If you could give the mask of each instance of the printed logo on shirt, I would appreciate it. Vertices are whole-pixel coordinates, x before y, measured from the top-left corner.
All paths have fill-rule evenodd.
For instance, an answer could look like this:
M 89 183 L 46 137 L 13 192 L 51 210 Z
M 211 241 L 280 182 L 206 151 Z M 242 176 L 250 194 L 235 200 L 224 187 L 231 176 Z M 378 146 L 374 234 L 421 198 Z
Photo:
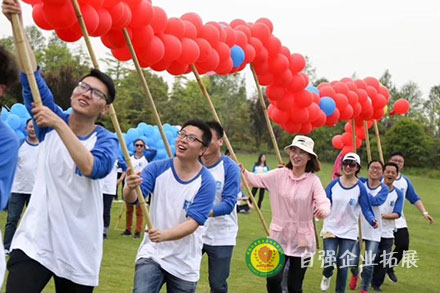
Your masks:
M 220 181 L 216 181 L 216 189 L 217 191 L 222 190 L 222 182 Z
M 349 203 L 352 207 L 353 206 L 356 204 L 356 200 L 352 198 L 353 199 L 350 199 Z
M 266 278 L 276 275 L 284 266 L 285 256 L 282 248 L 280 244 L 276 241 L 272 239 L 268 238 L 261 238 L 252 242 L 249 246 L 246 252 L 246 262 L 247 266 L 251 272 L 258 276 Z
M 392 208 L 395 204 L 395 201 L 390 201 L 390 205 Z
M 187 212 L 187 211 L 191 204 L 191 202 L 187 200 L 184 201 L 183 209 Z

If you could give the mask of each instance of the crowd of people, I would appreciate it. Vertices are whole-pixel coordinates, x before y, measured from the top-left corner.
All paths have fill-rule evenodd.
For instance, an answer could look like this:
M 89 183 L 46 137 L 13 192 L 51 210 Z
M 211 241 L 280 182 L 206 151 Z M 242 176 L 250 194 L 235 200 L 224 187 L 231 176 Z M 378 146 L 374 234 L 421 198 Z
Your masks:
M 317 246 L 315 219 L 323 219 L 322 235 L 325 257 L 321 290 L 328 291 L 336 267 L 336 292 L 345 292 L 350 271 L 349 289 L 355 290 L 362 275 L 361 292 L 380 291 L 386 275 L 395 283 L 397 279 L 392 265 L 376 265 L 389 257 L 393 245 L 397 264 L 409 248 L 409 233 L 403 210 L 405 198 L 419 210 L 428 222 L 433 222 L 409 179 L 401 173 L 404 166 L 404 153 L 394 152 L 387 163 L 372 161 L 368 163 L 368 178 L 359 178 L 361 159 L 356 153 L 347 153 L 342 157 L 338 175 L 325 189 L 316 173 L 322 168 L 310 137 L 298 135 L 284 149 L 289 159 L 285 166 L 269 170 L 264 153 L 260 155 L 251 173 L 222 153 L 224 130 L 218 122 L 193 119 L 184 122 L 177 136 L 175 157 L 152 162 L 156 152 L 140 139 L 134 141 L 135 152 L 130 159 L 133 169 L 129 169 L 119 154 L 117 138 L 97 122 L 101 115 L 105 115 L 116 96 L 115 84 L 109 76 L 95 69 L 80 79 L 71 96 L 72 114 L 66 114 L 58 108 L 32 53 L 30 60 L 43 104 L 40 108 L 34 106 L 28 78 L 18 57 L 18 72 L 13 57 L 0 47 L 0 97 L 19 75 L 25 104 L 32 118 L 26 123 L 27 137 L 22 146 L 0 118 L 0 203 L 3 210 L 9 200 L 3 250 L 0 246 L 0 278 L 2 283 L 6 267 L 4 251 L 8 254 L 6 292 L 41 292 L 53 277 L 57 292 L 92 292 L 98 284 L 104 241 L 108 235 L 112 202 L 117 195 L 117 184 L 124 182 L 122 193 L 126 206 L 126 228 L 122 235 L 138 237 L 146 230 L 135 260 L 134 292 L 159 292 L 165 284 L 168 292 L 195 292 L 200 275 L 201 259 L 206 252 L 208 260 L 208 279 L 211 292 L 227 292 L 232 256 L 238 233 L 237 202 L 241 195 L 241 175 L 252 187 L 254 196 L 260 188 L 258 205 L 260 209 L 266 189 L 269 194 L 272 216 L 269 237 L 280 243 L 286 258 L 285 267 L 276 274 L 266 279 L 267 292 L 303 292 L 303 281 L 308 267 L 304 265 L 315 255 Z M 135 191 L 138 186 L 149 204 L 152 227 L 145 227 L 141 204 Z M 3 12 L 9 20 L 12 13 L 22 13 L 15 0 L 3 0 Z M 366 254 L 361 274 L 358 266 L 364 242 Z M 134 235 L 132 229 L 134 209 L 137 217 Z M 25 204 L 27 210 L 16 228 Z

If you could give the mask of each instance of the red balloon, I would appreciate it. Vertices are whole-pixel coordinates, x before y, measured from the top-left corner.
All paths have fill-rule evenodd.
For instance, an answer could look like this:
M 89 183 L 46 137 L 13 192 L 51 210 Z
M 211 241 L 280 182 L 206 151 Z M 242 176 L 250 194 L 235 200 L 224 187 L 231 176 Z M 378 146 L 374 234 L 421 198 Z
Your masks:
M 293 73 L 298 73 L 304 70 L 306 65 L 306 61 L 304 57 L 302 55 L 295 53 L 296 54 L 291 54 L 289 58 L 290 68 Z
M 248 42 L 248 39 L 245 33 L 241 31 L 237 30 L 235 31 L 236 39 L 236 45 L 241 46 L 239 47 L 244 48 Z
M 301 108 L 295 105 L 295 106 L 291 108 L 290 113 L 290 118 L 289 118 L 292 122 L 299 123 L 304 123 L 308 121 L 309 121 L 310 116 L 308 108 Z
M 182 52 L 182 44 L 178 38 L 173 35 L 169 34 L 164 34 L 160 37 L 164 45 L 165 51 L 163 58 L 164 61 L 170 62 L 178 59 L 180 56 Z
M 287 88 L 292 82 L 293 78 L 293 75 L 290 69 L 286 69 L 286 70 L 280 73 L 278 73 L 276 80 L 275 78 L 275 83 L 279 85 Z
M 200 49 L 200 55 L 198 59 L 198 62 L 203 62 L 207 61 L 211 53 L 212 49 L 212 48 L 208 41 L 204 39 L 198 38 L 195 40 Z
M 269 84 L 266 88 L 266 95 L 267 95 L 269 99 L 276 101 L 277 100 L 283 99 L 285 92 L 284 88 L 272 85 L 273 84 Z
M 216 69 L 216 73 L 220 75 L 226 75 L 230 73 L 233 67 L 233 63 L 232 59 L 229 59 L 224 62 L 219 64 L 219 65 Z
M 268 26 L 262 23 L 256 23 L 250 27 L 252 28 L 251 29 L 252 37 L 258 38 L 261 42 L 266 43 L 268 40 L 271 34 L 270 30 Z
M 337 124 L 338 120 L 339 122 L 340 113 L 338 109 L 335 109 L 335 111 L 332 115 L 328 116 L 325 124 L 326 126 L 331 127 Z
M 82 35 L 81 31 L 72 30 L 71 28 L 66 28 L 68 29 L 55 29 L 55 31 L 58 37 L 62 40 L 66 42 L 74 42 L 78 40 L 82 37 Z
M 277 54 L 272 58 L 269 59 L 270 71 L 275 74 L 281 73 L 285 71 L 288 68 L 289 64 L 289 60 L 285 56 L 281 54 Z
M 163 43 L 158 37 L 154 36 L 153 36 L 151 40 L 149 41 L 145 47 L 135 48 L 141 67 L 147 67 L 160 61 L 163 57 L 165 53 L 165 49 Z
M 228 26 L 227 25 L 224 29 L 226 36 L 225 42 L 229 47 L 233 47 L 236 42 L 237 38 L 236 34 L 234 29 Z
M 198 69 L 206 71 L 206 72 L 213 71 L 217 68 L 220 62 L 220 59 L 218 54 L 216 50 L 212 49 L 210 54 L 207 60 L 202 62 L 197 62 L 196 64 Z
M 318 87 L 318 88 L 320 92 L 320 96 L 323 97 L 334 97 L 336 93 L 334 89 L 329 85 L 324 84 L 320 84 Z
M 75 12 L 72 5 L 70 1 L 62 5 L 51 5 L 44 3 L 43 6 L 44 17 L 50 25 L 56 29 L 62 29 L 70 27 L 77 21 Z
M 302 90 L 302 91 L 296 93 L 295 96 L 295 102 L 298 107 L 303 107 L 301 108 L 307 107 L 310 105 L 311 105 L 313 98 L 311 92 L 310 92 L 306 90 Z
M 341 82 L 338 82 L 334 84 L 333 87 L 335 89 L 336 93 L 341 93 L 347 96 L 348 95 L 348 91 L 349 91 L 347 86 L 345 86 L 347 85 Z
M 354 92 L 350 90 L 349 90 L 347 94 L 348 103 L 353 106 L 357 103 L 358 103 L 358 95 Z
M 184 37 L 192 39 L 195 39 L 197 36 L 197 30 L 196 26 L 192 23 L 188 21 L 184 20 L 183 19 L 184 29 Z
M 269 29 L 272 34 L 273 30 L 273 25 L 271 21 L 269 19 L 265 18 L 261 18 L 257 20 L 256 23 L 262 23 L 266 25 Z
M 187 13 L 181 16 L 182 21 L 183 20 L 185 20 L 191 23 L 195 26 L 196 30 L 198 30 L 203 26 L 203 22 L 201 18 L 198 14 L 194 13 Z
M 198 32 L 198 38 L 202 38 L 208 41 L 212 46 L 216 46 L 219 41 L 220 37 L 220 33 L 216 26 L 215 26 L 211 24 L 205 24 Z
M 254 64 L 257 65 L 257 63 L 262 63 L 267 61 L 268 59 L 268 52 L 263 46 L 256 55 L 255 59 L 254 60 Z
M 182 64 L 178 62 L 173 62 L 168 68 L 167 70 L 170 74 L 175 75 L 180 75 L 185 74 L 189 66 L 186 64 Z
M 342 141 L 344 145 L 349 146 L 347 145 L 351 145 L 353 144 L 352 139 L 352 133 L 345 132 L 342 136 Z
M 382 108 L 386 106 L 387 102 L 386 98 L 381 94 L 377 94 L 376 98 L 373 102 L 374 109 L 375 108 Z
M 84 21 L 89 35 L 94 36 L 98 36 L 94 34 L 96 30 L 98 27 L 100 19 L 99 20 L 99 15 L 96 10 L 93 6 L 87 4 L 83 4 L 80 8 L 81 8 L 81 13 L 83 16 Z M 80 29 L 79 23 L 77 23 L 78 28 Z
M 358 89 L 361 89 L 366 90 L 367 84 L 362 80 L 355 80 L 354 82 Z
M 256 52 L 257 55 L 263 47 L 263 46 L 262 42 L 258 39 L 254 37 L 249 38 L 249 44 L 253 46 Z
M 219 41 L 221 42 L 225 42 L 226 40 L 226 36 L 227 38 L 225 30 L 223 28 L 218 22 L 211 21 L 206 24 L 209 24 L 215 26 L 219 32 Z
M 109 32 L 112 26 L 112 19 L 111 15 L 107 9 L 103 8 L 98 8 L 96 11 L 98 15 L 99 19 L 99 23 L 92 36 L 97 37 L 103 36 L 105 34 Z
M 149 67 L 155 71 L 162 71 L 167 70 L 169 66 L 170 66 L 172 62 L 170 62 L 164 61 L 163 59 L 157 63 L 154 64 Z
M 274 79 L 274 77 L 272 73 L 268 72 L 268 73 L 260 75 L 258 75 L 259 84 L 263 86 L 266 86 L 272 83 Z
M 46 19 L 43 9 L 43 3 L 38 3 L 33 6 L 33 8 L 32 15 L 35 22 L 39 28 L 46 30 L 51 30 L 55 28 L 51 25 L 49 23 Z
M 289 119 L 282 127 L 289 133 L 292 134 L 299 133 L 301 129 L 302 125 L 303 124 L 291 122 Z
M 378 121 L 382 119 L 384 115 L 384 109 L 382 108 L 376 108 L 375 107 L 374 112 L 372 119 L 377 120 L 378 120 Z
M 378 91 L 380 87 L 380 83 L 379 82 L 376 78 L 372 77 L 368 77 L 364 79 L 364 82 L 368 85 L 366 86 L 371 86 L 375 88 L 376 90 L 377 91 Z
M 53 6 L 60 5 L 64 5 L 66 1 L 64 0 L 44 0 L 44 2 L 43 3 L 47 5 L 51 5 Z
M 271 35 L 266 43 L 266 47 L 268 51 L 269 55 L 275 55 L 279 53 L 281 49 L 281 41 L 276 37 L 272 35 Z
M 218 52 L 220 60 L 220 64 L 221 64 L 227 60 L 231 59 L 231 50 L 225 43 L 219 42 L 214 47 L 217 52 Z
M 280 125 L 285 123 L 288 121 L 289 117 L 289 112 L 285 111 L 281 111 L 277 108 L 272 105 L 269 105 L 269 109 L 272 108 L 270 111 L 268 111 L 271 115 L 270 114 L 270 119 L 276 123 Z
M 105 0 L 103 4 L 103 7 L 109 9 L 115 6 L 116 5 L 121 1 L 119 0 Z
M 34 5 L 41 3 L 42 5 L 41 0 L 24 0 L 22 1 L 33 6 Z
M 151 3 L 146 0 L 143 0 L 132 8 L 131 13 L 132 11 L 132 18 L 131 20 L 130 27 L 137 28 L 145 26 L 151 23 L 151 22 L 153 18 L 153 8 L 151 4 Z
M 342 154 L 346 155 L 345 154 L 355 151 L 354 150 L 352 144 L 352 142 L 350 146 L 344 146 L 342 150 Z
M 374 87 L 370 86 L 367 86 L 366 90 L 368 94 L 368 95 L 372 100 L 374 104 L 374 101 L 377 95 L 377 91 Z
M 251 30 L 247 24 L 243 25 L 239 25 L 234 27 L 235 30 L 242 31 L 246 36 L 248 40 L 252 35 Z
M 325 113 L 321 110 L 319 110 L 318 113 L 318 118 L 314 121 L 312 122 L 312 126 L 315 128 L 320 128 L 325 125 L 327 117 L 326 117 Z
M 380 86 L 378 92 L 378 93 L 382 94 L 386 99 L 388 103 L 388 101 L 390 96 L 390 94 L 387 88 L 383 86 Z
M 148 43 L 153 37 L 154 36 L 154 32 L 151 26 L 147 25 L 142 27 L 133 29 L 132 32 L 133 32 L 131 40 L 134 47 L 145 47 Z
M 129 6 L 125 2 L 121 2 L 116 5 L 112 7 L 109 11 L 112 17 L 112 28 L 117 29 L 121 29 L 126 27 L 130 24 L 132 17 L 131 10 Z
M 344 145 L 344 143 L 342 139 L 342 136 L 340 135 L 335 135 L 332 139 L 332 144 L 334 148 L 338 149 L 342 149 Z
M 404 99 L 398 99 L 394 104 L 393 111 L 398 114 L 403 115 L 404 115 L 409 112 L 410 109 L 410 105 L 408 101 Z
M 123 33 L 120 29 L 111 29 L 108 33 L 102 36 L 101 39 L 104 45 L 111 49 L 123 48 L 126 44 L 125 39 Z
M 360 103 L 356 103 L 353 108 L 354 112 L 353 114 L 353 118 L 358 118 L 360 115 L 362 111 L 362 107 Z
M 129 49 L 126 47 L 118 49 L 113 49 L 111 50 L 113 55 L 117 60 L 122 61 L 127 61 L 131 59 L 131 55 Z
M 246 22 L 244 20 L 238 19 L 234 19 L 234 20 L 230 22 L 230 26 L 233 28 L 235 28 L 237 26 L 242 25 L 246 25 Z
M 346 96 L 345 95 L 341 93 L 336 93 L 338 94 L 335 94 L 334 98 L 333 98 L 335 102 L 338 109 L 341 110 L 345 109 L 345 108 L 348 104 L 348 100 Z
M 184 64 L 192 64 L 196 62 L 200 55 L 200 50 L 197 44 L 194 40 L 186 38 L 182 38 L 182 52 L 180 57 L 178 60 L 179 63 Z
M 362 89 L 358 89 L 357 92 L 359 101 L 361 104 L 366 102 L 365 101 L 368 99 L 368 94 L 366 90 Z
M 278 108 L 283 111 L 289 111 L 295 104 L 295 99 L 293 94 L 289 92 L 285 92 L 282 98 L 276 101 L 275 100 L 277 107 Z M 272 98 L 271 100 L 271 104 L 273 102 Z M 267 90 L 266 93 L 267 95 Z
M 310 122 L 314 123 L 317 119 L 321 118 L 319 116 L 321 110 L 320 109 L 319 105 L 314 103 L 311 103 L 308 107 L 309 112 L 310 116 Z
M 248 64 L 254 61 L 256 54 L 255 48 L 251 45 L 249 44 L 248 43 L 244 49 L 245 56 L 244 65 Z
M 349 120 L 353 118 L 353 115 L 354 111 L 352 106 L 351 105 L 347 105 L 341 112 L 340 110 L 340 115 L 339 119 L 343 121 L 345 121 Z
M 166 29 L 165 27 L 164 33 L 173 35 L 179 39 L 183 38 L 185 30 L 184 24 L 182 20 L 178 18 L 173 17 L 168 19 Z
M 153 30 L 157 33 L 163 32 L 165 29 L 167 25 L 167 15 L 165 11 L 161 8 L 156 6 L 153 6 L 153 16 L 150 24 L 153 28 Z
M 304 135 L 307 135 L 311 133 L 313 129 L 313 127 L 311 123 L 309 122 L 305 122 L 307 123 L 303 123 L 301 128 L 299 132 Z

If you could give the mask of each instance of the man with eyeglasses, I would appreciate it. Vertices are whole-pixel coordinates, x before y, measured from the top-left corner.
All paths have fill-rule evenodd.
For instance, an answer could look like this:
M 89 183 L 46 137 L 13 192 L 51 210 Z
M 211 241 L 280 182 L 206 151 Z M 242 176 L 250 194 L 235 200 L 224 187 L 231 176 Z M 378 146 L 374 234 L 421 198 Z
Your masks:
M 29 50 L 31 65 L 43 103 L 42 107 L 34 107 L 28 79 L 25 73 L 20 74 L 25 104 L 34 121 L 35 131 L 40 142 L 35 180 L 29 205 L 13 238 L 8 266 L 9 273 L 6 292 L 41 292 L 53 276 L 56 292 L 92 292 L 99 281 L 99 272 L 103 251 L 103 199 L 100 179 L 109 174 L 118 155 L 118 142 L 115 136 L 104 128 L 95 124 L 98 116 L 107 112 L 115 97 L 115 87 L 111 78 L 98 70 L 93 70 L 81 79 L 71 96 L 72 114 L 66 114 L 55 104 L 53 95 L 43 79 L 28 41 L 25 37 L 25 44 Z M 2 6 L 3 12 L 10 21 L 12 12 L 21 16 L 21 8 L 16 0 L 4 0 Z M 19 61 L 23 58 L 17 50 Z M 19 67 L 23 71 L 23 65 L 19 62 Z
M 203 121 L 195 119 L 184 123 L 179 133 L 176 142 L 176 156 L 170 159 L 152 162 L 141 172 L 128 175 L 123 193 L 125 201 L 134 204 L 138 200 L 134 189 L 139 185 L 145 197 L 151 194 L 150 212 L 153 228 L 146 231 L 143 241 L 138 251 L 136 259 L 134 286 L 134 292 L 160 292 L 161 287 L 166 283 L 168 292 L 195 292 L 199 275 L 202 252 L 202 230 L 197 228 L 205 223 L 212 208 L 216 191 L 216 183 L 209 171 L 198 161 L 210 144 L 212 136 L 209 126 Z
M 236 244 L 236 238 L 238 231 L 238 223 L 236 205 L 241 183 L 240 174 L 240 170 L 237 164 L 227 156 L 223 156 L 221 151 L 224 141 L 223 139 L 224 131 L 221 125 L 215 121 L 207 122 L 211 130 L 212 136 L 211 142 L 208 148 L 204 153 L 202 157 L 202 163 L 206 166 L 213 176 L 216 181 L 216 185 L 217 189 L 213 207 L 206 225 L 206 229 L 203 236 L 203 248 L 202 252 L 207 254 L 208 258 L 208 265 L 209 281 L 211 292 L 219 293 L 228 292 L 228 287 L 227 280 L 229 275 L 233 249 Z
M 396 188 L 402 191 L 404 197 L 420 211 L 427 222 L 432 224 L 434 221 L 425 208 L 421 199 L 417 193 L 410 179 L 401 173 L 404 166 L 405 158 L 404 153 L 396 151 L 391 154 L 389 161 L 398 165 L 399 171 L 396 179 L 393 184 Z M 409 249 L 409 235 L 407 223 L 402 208 L 402 213 L 401 217 L 395 220 L 394 243 L 395 247 L 393 251 L 393 257 L 397 260 L 396 267 L 403 257 L 405 251 Z M 394 283 L 398 281 L 392 266 L 387 272 L 388 279 Z M 405 203 L 404 199 L 403 203 Z

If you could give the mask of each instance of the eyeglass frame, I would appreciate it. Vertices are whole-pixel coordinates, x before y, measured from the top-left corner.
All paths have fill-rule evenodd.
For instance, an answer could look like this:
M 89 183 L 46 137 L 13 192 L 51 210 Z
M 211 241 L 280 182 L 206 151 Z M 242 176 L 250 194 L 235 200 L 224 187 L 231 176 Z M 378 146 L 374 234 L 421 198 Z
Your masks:
M 89 92 L 87 91 L 91 91 L 91 97 L 96 100 L 102 100 L 106 101 L 107 104 L 109 102 L 108 97 L 105 93 L 98 89 L 91 86 L 87 83 L 83 81 L 79 81 L 77 85 L 74 90 L 78 92 L 78 94 L 83 94 Z M 83 90 L 82 91 L 81 87 L 84 86 L 88 88 Z M 101 97 L 98 95 L 99 96 L 96 96 L 96 93 L 104 95 Z
M 343 166 L 348 166 L 352 168 L 354 168 L 359 165 L 358 164 L 355 160 L 344 160 L 342 163 Z
M 177 133 L 177 137 L 180 139 L 186 139 L 187 141 L 192 143 L 193 142 L 197 141 L 201 143 L 203 145 L 201 146 L 206 146 L 205 143 L 194 135 L 190 134 L 186 134 L 185 132 L 179 131 Z

